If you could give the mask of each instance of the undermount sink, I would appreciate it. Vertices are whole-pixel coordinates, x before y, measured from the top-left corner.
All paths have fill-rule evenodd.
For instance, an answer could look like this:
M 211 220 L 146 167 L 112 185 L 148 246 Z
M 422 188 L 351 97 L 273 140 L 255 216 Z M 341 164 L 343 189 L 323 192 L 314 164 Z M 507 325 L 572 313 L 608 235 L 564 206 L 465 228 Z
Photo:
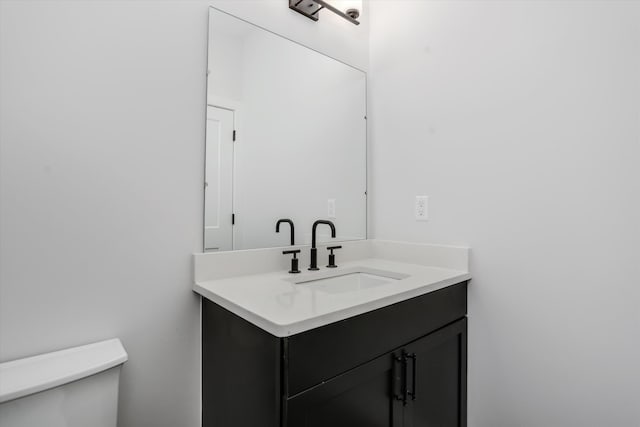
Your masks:
M 305 277 L 294 281 L 295 284 L 300 285 L 307 286 L 316 291 L 333 294 L 345 293 L 383 286 L 409 277 L 409 275 L 400 273 L 364 268 L 356 268 L 339 272 L 329 275 L 325 274 L 324 277 Z

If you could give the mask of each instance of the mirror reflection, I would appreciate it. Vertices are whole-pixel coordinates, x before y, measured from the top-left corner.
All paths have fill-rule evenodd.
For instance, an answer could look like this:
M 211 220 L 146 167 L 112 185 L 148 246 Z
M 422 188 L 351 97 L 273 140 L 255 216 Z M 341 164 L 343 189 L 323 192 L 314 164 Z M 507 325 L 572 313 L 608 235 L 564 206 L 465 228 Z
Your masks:
M 366 75 L 362 71 L 214 8 L 210 8 L 209 27 L 206 151 L 204 250 L 213 251 L 287 246 L 291 244 L 291 230 L 295 230 L 295 244 L 310 244 L 313 221 L 320 219 L 330 220 L 336 227 L 336 241 L 366 239 Z M 318 229 L 317 241 L 321 242 L 330 240 L 330 229 Z

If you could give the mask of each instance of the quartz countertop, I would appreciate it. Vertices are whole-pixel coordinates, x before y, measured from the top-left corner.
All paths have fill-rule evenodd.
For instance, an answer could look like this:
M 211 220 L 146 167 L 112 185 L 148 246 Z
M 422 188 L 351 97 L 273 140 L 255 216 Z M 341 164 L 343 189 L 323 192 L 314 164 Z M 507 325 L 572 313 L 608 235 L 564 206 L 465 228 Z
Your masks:
M 450 286 L 471 279 L 469 271 L 371 257 L 352 260 L 341 263 L 338 268 L 310 272 L 305 270 L 299 274 L 288 274 L 286 270 L 196 281 L 193 288 L 195 292 L 210 300 L 277 337 L 286 337 L 355 316 Z M 313 280 L 361 270 L 379 270 L 407 277 L 372 287 L 339 292 L 328 292 L 310 283 L 294 283 L 309 280 Z

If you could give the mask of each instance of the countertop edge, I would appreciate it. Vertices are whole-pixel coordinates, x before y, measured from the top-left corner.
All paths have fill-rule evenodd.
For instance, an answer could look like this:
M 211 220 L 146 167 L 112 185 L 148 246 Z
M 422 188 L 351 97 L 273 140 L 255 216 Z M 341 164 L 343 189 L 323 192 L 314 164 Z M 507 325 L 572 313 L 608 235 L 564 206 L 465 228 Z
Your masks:
M 334 312 L 320 315 L 316 317 L 284 325 L 272 322 L 212 292 L 205 287 L 196 282 L 193 286 L 193 291 L 258 327 L 275 336 L 281 338 L 287 337 L 353 317 L 432 292 L 460 283 L 470 280 L 471 274 L 466 272 L 446 279 L 434 282 L 403 292 L 360 304 Z

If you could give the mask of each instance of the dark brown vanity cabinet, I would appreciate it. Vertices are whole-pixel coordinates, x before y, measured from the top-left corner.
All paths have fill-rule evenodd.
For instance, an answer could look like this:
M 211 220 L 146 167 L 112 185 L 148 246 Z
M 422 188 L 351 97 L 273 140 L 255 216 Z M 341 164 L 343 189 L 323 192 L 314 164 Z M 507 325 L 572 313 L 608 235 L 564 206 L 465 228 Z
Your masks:
M 288 399 L 287 427 L 340 427 L 363 426 L 377 427 L 400 426 L 466 426 L 466 319 L 461 319 L 396 351 L 386 354 Z
M 386 427 L 390 426 L 429 427 L 466 427 L 466 371 L 467 353 L 466 282 L 452 286 L 335 323 L 285 338 L 275 337 L 208 300 L 203 299 L 203 426 L 214 427 Z

